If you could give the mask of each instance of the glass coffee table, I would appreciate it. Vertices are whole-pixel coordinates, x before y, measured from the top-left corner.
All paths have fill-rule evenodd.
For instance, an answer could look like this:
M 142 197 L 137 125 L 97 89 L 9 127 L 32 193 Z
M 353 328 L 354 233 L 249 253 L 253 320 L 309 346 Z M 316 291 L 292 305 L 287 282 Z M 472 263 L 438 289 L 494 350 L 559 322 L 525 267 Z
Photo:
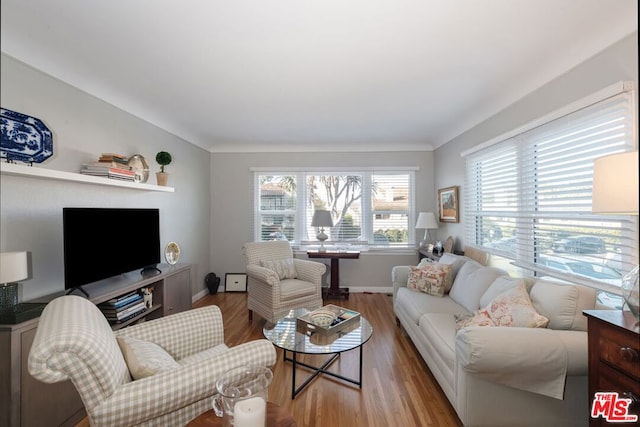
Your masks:
M 325 336 L 317 333 L 310 335 L 296 331 L 296 318 L 310 311 L 306 309 L 291 310 L 285 317 L 280 319 L 274 324 L 268 322 L 263 329 L 264 336 L 277 347 L 284 350 L 284 360 L 292 363 L 292 400 L 296 397 L 312 380 L 320 374 L 328 375 L 356 385 L 362 388 L 362 379 L 363 345 L 371 338 L 373 330 L 370 324 L 362 315 L 358 327 L 348 328 L 343 332 L 338 332 L 337 336 L 328 341 Z M 356 349 L 359 348 L 360 358 L 358 379 L 353 379 L 328 371 L 327 368 L 344 352 Z M 319 367 L 302 362 L 298 360 L 298 354 L 323 355 L 330 354 L 333 355 Z M 298 365 L 312 370 L 314 372 L 296 389 L 296 372 Z M 291 357 L 287 356 L 290 351 Z

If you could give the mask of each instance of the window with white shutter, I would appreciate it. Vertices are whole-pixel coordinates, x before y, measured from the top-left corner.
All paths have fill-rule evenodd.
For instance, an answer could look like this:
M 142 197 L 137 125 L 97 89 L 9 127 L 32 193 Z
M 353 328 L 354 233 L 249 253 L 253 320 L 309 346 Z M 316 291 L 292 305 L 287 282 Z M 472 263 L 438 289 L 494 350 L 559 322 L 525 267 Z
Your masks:
M 638 216 L 597 215 L 591 212 L 593 160 L 604 155 L 636 150 L 637 124 L 634 115 L 634 92 L 626 85 L 620 84 L 591 98 L 512 133 L 507 137 L 473 152 L 464 153 L 466 164 L 464 215 L 467 241 L 492 253 L 514 260 L 515 265 L 534 271 L 537 276 L 550 276 L 618 293 L 622 277 L 638 263 Z

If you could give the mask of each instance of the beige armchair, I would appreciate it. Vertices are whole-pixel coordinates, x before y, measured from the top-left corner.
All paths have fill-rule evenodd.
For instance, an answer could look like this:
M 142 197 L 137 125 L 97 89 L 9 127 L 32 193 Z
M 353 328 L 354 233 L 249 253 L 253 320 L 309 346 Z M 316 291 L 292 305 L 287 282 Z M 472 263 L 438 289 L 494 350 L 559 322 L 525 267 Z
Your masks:
M 92 426 L 150 426 L 185 425 L 192 419 L 211 408 L 211 399 L 215 392 L 215 382 L 225 372 L 235 367 L 250 364 L 270 367 L 275 363 L 276 353 L 272 344 L 263 338 L 230 348 L 224 344 L 222 314 L 217 306 L 208 306 L 141 323 L 114 332 L 103 314 L 93 303 L 79 296 L 62 296 L 49 303 L 43 311 L 29 356 L 28 366 L 30 374 L 40 381 L 52 383 L 70 379 L 78 391 L 83 402 Z
M 325 264 L 313 261 L 294 258 L 290 244 L 286 241 L 269 241 L 267 242 L 251 242 L 244 245 L 243 250 L 246 260 L 246 270 L 248 281 L 248 298 L 249 320 L 252 320 L 254 311 L 269 322 L 274 322 L 292 309 L 299 308 L 315 309 L 323 305 L 321 285 L 322 277 L 326 270 Z

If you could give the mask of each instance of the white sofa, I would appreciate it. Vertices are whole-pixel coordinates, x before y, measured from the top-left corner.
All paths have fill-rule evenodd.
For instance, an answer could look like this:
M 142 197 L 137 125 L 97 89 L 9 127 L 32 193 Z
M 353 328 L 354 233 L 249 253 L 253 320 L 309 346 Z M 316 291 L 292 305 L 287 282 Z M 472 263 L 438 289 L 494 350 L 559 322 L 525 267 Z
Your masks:
M 589 420 L 587 376 L 588 358 L 586 322 L 581 310 L 595 308 L 595 290 L 577 285 L 563 285 L 549 282 L 510 278 L 503 270 L 483 266 L 467 257 L 445 254 L 439 262 L 452 265 L 453 285 L 445 296 L 436 296 L 407 288 L 411 266 L 395 266 L 392 272 L 394 309 L 396 320 L 413 342 L 465 426 L 586 426 Z M 456 315 L 469 314 L 484 307 L 502 292 L 524 282 L 533 306 L 537 312 L 550 320 L 546 328 L 504 327 L 462 327 L 456 330 Z

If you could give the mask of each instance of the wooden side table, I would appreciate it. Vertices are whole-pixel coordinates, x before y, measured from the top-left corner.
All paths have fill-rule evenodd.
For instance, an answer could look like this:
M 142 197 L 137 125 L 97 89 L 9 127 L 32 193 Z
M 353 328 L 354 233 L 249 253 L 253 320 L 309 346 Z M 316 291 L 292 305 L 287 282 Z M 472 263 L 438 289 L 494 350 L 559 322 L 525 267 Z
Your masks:
M 267 402 L 267 427 L 298 427 L 292 416 L 285 410 L 278 405 L 271 402 Z M 216 416 L 213 410 L 209 410 L 188 423 L 188 427 L 223 427 L 223 418 Z
M 339 288 L 339 259 L 359 259 L 360 251 L 332 252 L 307 251 L 308 258 L 318 258 L 331 259 L 331 282 L 329 288 L 323 288 L 323 298 L 334 298 L 339 299 L 343 297 L 347 300 L 349 297 L 349 288 Z
M 437 262 L 441 257 L 442 256 L 437 255 L 432 252 L 427 250 L 428 249 L 419 249 L 418 253 L 418 257 L 419 257 L 418 261 L 420 261 L 425 258 L 427 258 L 433 261 Z
M 591 410 L 596 392 L 617 392 L 620 399 L 631 399 L 632 403 L 629 407 L 629 414 L 640 415 L 640 328 L 639 324 L 630 312 L 618 310 L 586 310 L 582 313 L 588 318 L 588 345 L 589 409 Z M 602 415 L 595 418 L 589 417 L 591 426 L 609 425 Z M 606 412 L 604 404 L 602 412 Z

